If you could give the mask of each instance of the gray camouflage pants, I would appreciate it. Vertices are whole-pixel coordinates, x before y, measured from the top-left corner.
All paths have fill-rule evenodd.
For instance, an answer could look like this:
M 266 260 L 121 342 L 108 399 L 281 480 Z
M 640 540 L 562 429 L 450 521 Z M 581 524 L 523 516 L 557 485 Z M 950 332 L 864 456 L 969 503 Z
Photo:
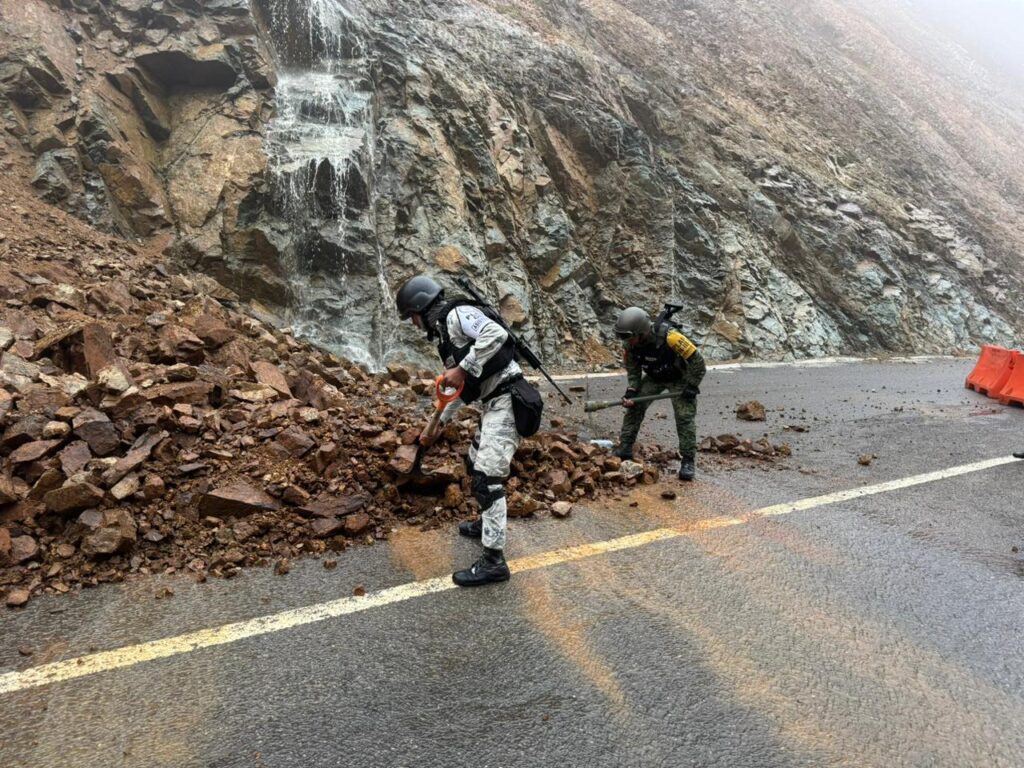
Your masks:
M 504 489 L 504 484 L 510 472 L 510 465 L 521 439 L 515 426 L 511 395 L 505 394 L 481 405 L 482 411 L 479 428 L 473 438 L 468 454 L 471 465 L 472 491 L 480 506 L 482 522 L 482 542 L 485 547 L 504 550 L 506 542 L 507 507 Z

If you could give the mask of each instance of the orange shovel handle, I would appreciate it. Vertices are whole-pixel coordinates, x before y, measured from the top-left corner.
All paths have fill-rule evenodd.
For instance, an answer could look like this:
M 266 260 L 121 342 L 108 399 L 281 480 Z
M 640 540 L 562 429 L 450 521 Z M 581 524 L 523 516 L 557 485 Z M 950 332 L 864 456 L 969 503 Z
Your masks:
M 461 383 L 453 394 L 446 394 L 444 391 L 444 376 L 438 376 L 435 382 L 435 387 L 437 402 L 437 409 L 442 411 L 444 407 L 458 399 L 463 391 L 464 385 Z

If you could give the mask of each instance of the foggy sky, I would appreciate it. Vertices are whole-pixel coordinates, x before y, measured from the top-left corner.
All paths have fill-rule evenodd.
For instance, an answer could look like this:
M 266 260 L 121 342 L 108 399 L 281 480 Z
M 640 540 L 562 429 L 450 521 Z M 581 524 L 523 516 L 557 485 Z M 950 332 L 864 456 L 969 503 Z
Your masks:
M 1018 83 L 1024 84 L 1024 0 L 908 0 L 911 6 L 938 26 L 963 47 L 981 64 L 994 71 L 1010 77 Z

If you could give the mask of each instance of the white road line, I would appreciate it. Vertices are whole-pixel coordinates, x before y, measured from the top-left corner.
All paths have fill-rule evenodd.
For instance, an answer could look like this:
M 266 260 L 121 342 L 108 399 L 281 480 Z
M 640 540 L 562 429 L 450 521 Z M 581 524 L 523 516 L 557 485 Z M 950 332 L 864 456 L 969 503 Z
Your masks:
M 428 595 L 456 589 L 449 575 L 400 585 L 361 597 L 350 597 L 130 646 L 0 674 L 0 695 L 39 687 L 230 643 L 389 605 Z M 713 518 L 674 528 L 662 528 L 600 542 L 550 551 L 510 561 L 513 573 L 521 573 L 690 535 L 700 532 L 744 524 L 760 517 L 784 515 L 960 476 L 1019 461 L 1011 457 L 1003 457 L 949 468 L 937 471 L 758 509 L 744 516 Z
M 877 358 L 833 357 L 815 358 L 793 361 L 755 361 L 739 363 L 726 363 L 708 362 L 708 371 L 721 372 L 785 368 L 824 368 L 852 364 L 877 362 L 896 363 L 915 363 L 938 361 L 963 360 L 967 362 L 967 358 L 951 356 L 907 356 L 903 357 Z M 624 370 L 589 373 L 560 374 L 552 377 L 555 381 L 575 381 L 589 379 L 596 380 L 620 377 L 626 374 Z
M 989 469 L 1007 464 L 1016 463 L 1020 461 L 1009 456 L 949 468 L 937 471 L 867 486 L 845 490 L 826 495 L 766 507 L 754 512 L 751 516 L 778 516 L 873 495 L 881 494 Z

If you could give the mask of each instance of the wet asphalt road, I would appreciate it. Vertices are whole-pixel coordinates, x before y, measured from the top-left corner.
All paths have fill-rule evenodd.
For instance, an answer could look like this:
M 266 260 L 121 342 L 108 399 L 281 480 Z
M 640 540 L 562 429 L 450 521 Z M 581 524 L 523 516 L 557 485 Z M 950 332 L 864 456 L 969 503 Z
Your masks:
M 684 527 L 686 536 L 517 574 L 509 584 L 475 591 L 445 591 L 334 619 L 37 688 L 0 694 L 0 765 L 4 768 L 201 766 L 208 768 L 311 766 L 1024 766 L 1024 560 L 1012 548 L 1024 546 L 1023 462 L 781 516 L 745 519 L 750 510 L 1007 455 L 1024 447 L 1024 410 L 999 406 L 962 388 L 969 360 L 794 368 L 712 369 L 703 387 L 698 424 L 701 435 L 729 432 L 791 443 L 795 455 L 777 466 L 700 457 L 699 480 L 666 502 L 652 486 L 558 520 L 512 521 L 509 556 L 518 557 L 669 526 Z M 32 602 L 25 611 L 0 613 L 0 673 L 335 599 L 361 584 L 370 592 L 447 573 L 475 556 L 475 546 L 447 532 L 400 531 L 391 544 L 346 552 L 333 572 L 314 560 L 298 562 L 286 578 L 252 570 L 231 581 L 152 580 Z M 641 440 L 674 444 L 669 405 L 652 406 Z M 585 418 L 577 405 L 569 417 L 597 437 L 616 431 L 621 411 Z M 752 397 L 769 407 L 766 424 L 743 424 L 732 415 L 736 404 Z M 590 397 L 618 397 L 623 380 L 603 378 L 586 381 Z M 729 516 L 744 522 L 721 528 L 700 523 Z M 174 598 L 153 599 L 162 584 L 173 585 Z M 856 463 L 864 452 L 878 456 L 869 468 Z

